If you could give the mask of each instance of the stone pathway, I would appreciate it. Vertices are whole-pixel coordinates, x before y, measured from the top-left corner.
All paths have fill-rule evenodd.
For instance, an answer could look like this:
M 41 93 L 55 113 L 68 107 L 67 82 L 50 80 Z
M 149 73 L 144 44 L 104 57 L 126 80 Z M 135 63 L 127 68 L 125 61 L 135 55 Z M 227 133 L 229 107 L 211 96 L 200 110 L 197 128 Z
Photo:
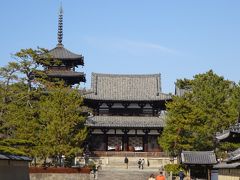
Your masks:
M 112 168 L 108 168 L 106 169 L 100 170 L 97 174 L 95 179 L 100 180 L 147 180 L 151 174 L 155 174 L 155 176 L 158 172 L 158 170 L 154 169 L 145 169 L 141 170 L 137 169 L 120 169 Z M 91 180 L 94 180 L 93 175 L 91 175 Z

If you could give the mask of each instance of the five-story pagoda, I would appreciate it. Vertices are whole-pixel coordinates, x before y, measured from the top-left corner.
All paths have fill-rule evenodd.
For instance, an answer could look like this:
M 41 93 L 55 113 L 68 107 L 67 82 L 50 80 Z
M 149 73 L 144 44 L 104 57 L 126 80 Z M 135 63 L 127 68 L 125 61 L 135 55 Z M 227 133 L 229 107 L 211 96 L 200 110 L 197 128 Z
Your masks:
M 67 49 L 66 49 L 62 43 L 63 35 L 63 10 L 61 5 L 59 13 L 58 28 L 58 42 L 57 46 L 53 49 L 51 49 L 48 53 L 43 55 L 44 58 L 47 59 L 47 63 L 44 63 L 45 71 L 49 80 L 52 81 L 64 80 L 65 85 L 71 85 L 78 84 L 81 82 L 86 82 L 85 75 L 83 72 L 76 72 L 75 70 L 79 65 L 84 66 L 84 56 L 73 53 Z

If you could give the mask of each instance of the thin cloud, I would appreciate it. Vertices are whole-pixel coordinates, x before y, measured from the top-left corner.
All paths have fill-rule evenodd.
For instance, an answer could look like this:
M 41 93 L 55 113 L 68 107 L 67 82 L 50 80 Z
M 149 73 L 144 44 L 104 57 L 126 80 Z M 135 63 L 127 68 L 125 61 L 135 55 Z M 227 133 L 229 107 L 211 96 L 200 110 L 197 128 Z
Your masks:
M 104 38 L 106 39 L 89 37 L 85 40 L 91 45 L 99 47 L 97 48 L 102 48 L 110 50 L 119 51 L 124 51 L 133 54 L 139 54 L 151 52 L 156 53 L 175 54 L 179 54 L 179 52 L 177 50 L 166 47 L 158 44 L 147 42 L 143 42 L 130 40 L 126 39 L 110 38 Z
M 143 49 L 155 50 L 161 52 L 173 54 L 177 53 L 177 51 L 173 49 L 171 49 L 167 47 L 161 46 L 162 45 L 146 42 L 139 42 L 127 40 L 124 40 L 126 43 L 127 44 L 132 47 L 134 48 Z

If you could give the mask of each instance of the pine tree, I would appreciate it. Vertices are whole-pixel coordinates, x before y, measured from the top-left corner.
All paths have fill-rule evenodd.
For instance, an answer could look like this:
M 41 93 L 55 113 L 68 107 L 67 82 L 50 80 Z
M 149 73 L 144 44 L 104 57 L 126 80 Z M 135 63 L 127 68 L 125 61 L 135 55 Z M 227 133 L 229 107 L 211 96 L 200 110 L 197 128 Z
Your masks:
M 172 102 L 167 103 L 167 111 L 168 109 L 166 124 L 163 134 L 159 139 L 159 142 L 163 148 L 174 156 L 178 156 L 182 150 L 213 150 L 216 146 L 215 136 L 217 132 L 229 127 L 229 125 L 235 123 L 238 115 L 238 109 L 239 99 L 237 93 L 236 93 L 240 87 L 232 82 L 224 79 L 223 77 L 219 76 L 211 70 L 203 74 L 195 75 L 192 80 L 178 80 L 176 85 L 189 90 L 181 97 L 174 97 Z

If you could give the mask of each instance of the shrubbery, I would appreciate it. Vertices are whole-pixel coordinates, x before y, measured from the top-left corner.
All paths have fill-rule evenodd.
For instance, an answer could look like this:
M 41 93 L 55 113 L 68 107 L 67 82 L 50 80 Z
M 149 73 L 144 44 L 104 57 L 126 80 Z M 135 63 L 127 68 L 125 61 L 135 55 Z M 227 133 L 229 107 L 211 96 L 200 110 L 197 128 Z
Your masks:
M 181 171 L 179 170 L 184 170 L 183 166 L 179 164 L 168 164 L 164 166 L 165 171 L 168 173 L 172 172 L 174 176 L 175 175 L 176 176 L 177 175 L 179 175 L 177 174 Z

